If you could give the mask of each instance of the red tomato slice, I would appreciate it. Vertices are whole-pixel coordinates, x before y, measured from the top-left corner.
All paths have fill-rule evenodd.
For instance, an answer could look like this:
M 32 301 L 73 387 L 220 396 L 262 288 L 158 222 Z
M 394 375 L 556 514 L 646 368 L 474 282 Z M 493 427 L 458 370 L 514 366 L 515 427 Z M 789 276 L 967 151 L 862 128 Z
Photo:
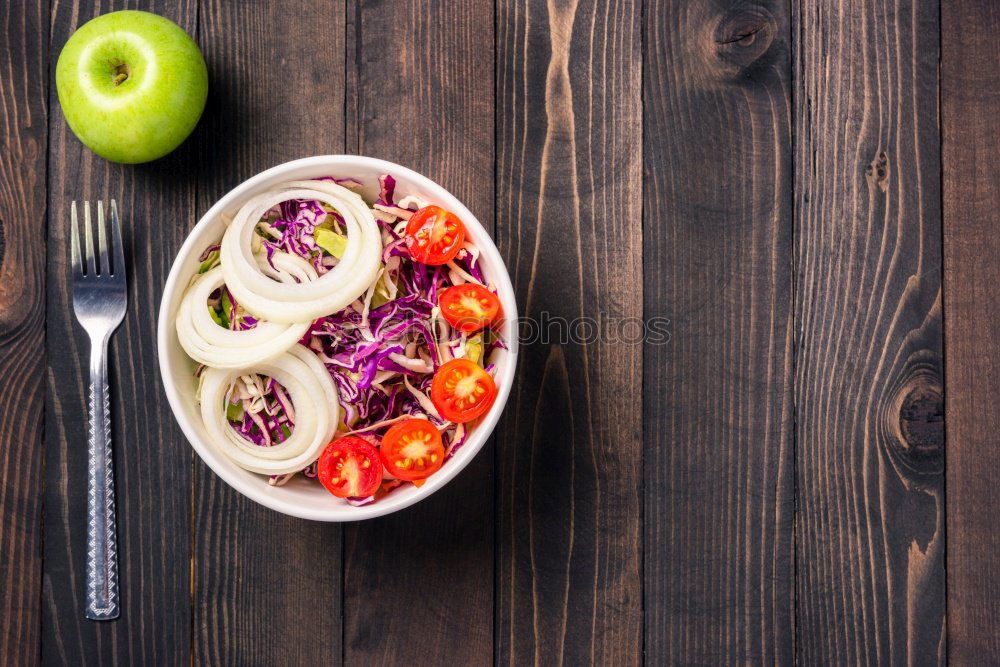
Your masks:
M 483 368 L 466 359 L 454 359 L 442 365 L 435 374 L 431 386 L 431 400 L 440 413 L 444 418 L 457 423 L 464 423 L 474 420 L 487 412 L 496 398 L 497 390 L 494 380 Z
M 417 482 L 429 476 L 442 467 L 445 453 L 441 435 L 431 422 L 422 418 L 411 418 L 396 423 L 388 430 L 383 438 L 379 452 L 383 463 L 390 473 L 400 479 Z
M 489 325 L 496 317 L 500 309 L 500 305 L 498 297 L 482 286 L 472 283 L 445 288 L 439 295 L 439 302 L 442 313 L 446 320 L 459 330 L 469 333 L 479 330 Z
M 346 436 L 329 443 L 318 460 L 317 477 L 326 489 L 335 496 L 343 498 L 350 497 L 365 498 L 375 493 L 382 481 L 382 467 L 377 449 L 370 443 L 360 438 L 352 436 Z
M 460 219 L 454 214 L 437 206 L 427 206 L 416 211 L 409 220 L 406 229 L 406 244 L 413 259 L 418 262 L 433 265 L 443 265 L 455 258 L 465 239 L 465 229 Z

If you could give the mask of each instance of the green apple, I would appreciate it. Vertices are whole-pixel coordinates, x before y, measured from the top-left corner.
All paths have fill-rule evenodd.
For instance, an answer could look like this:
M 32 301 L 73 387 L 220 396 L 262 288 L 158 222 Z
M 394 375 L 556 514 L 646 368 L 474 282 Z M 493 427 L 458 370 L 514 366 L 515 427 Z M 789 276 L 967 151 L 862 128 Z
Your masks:
M 80 140 L 98 155 L 115 162 L 138 163 L 154 160 L 174 150 L 193 130 L 205 106 L 208 88 L 208 78 L 205 62 L 196 44 L 184 30 L 170 20 L 149 12 L 126 10 L 102 15 L 84 24 L 70 37 L 59 56 L 56 68 L 56 84 L 59 101 L 69 126 Z

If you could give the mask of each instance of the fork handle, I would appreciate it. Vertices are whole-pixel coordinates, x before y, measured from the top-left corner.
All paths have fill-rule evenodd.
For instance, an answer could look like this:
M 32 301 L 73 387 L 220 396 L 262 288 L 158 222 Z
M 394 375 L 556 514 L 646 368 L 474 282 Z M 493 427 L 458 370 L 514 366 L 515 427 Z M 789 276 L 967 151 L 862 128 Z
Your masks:
M 119 602 L 116 527 L 108 378 L 106 356 L 109 336 L 105 335 L 100 339 L 91 339 L 90 373 L 89 432 L 88 513 L 87 598 L 86 617 L 93 620 L 110 620 L 119 617 Z

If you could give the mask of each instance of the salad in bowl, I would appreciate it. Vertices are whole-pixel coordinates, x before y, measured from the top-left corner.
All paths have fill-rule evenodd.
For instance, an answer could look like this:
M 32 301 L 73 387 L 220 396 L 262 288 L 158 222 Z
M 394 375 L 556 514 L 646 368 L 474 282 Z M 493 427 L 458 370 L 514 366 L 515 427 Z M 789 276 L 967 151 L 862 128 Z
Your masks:
M 160 364 L 168 399 L 186 435 L 207 464 L 233 487 L 261 503 L 288 514 L 320 520 L 354 520 L 395 511 L 436 490 L 468 463 L 490 434 L 509 392 L 517 350 L 513 327 L 516 310 L 509 278 L 489 235 L 467 209 L 439 185 L 401 166 L 361 156 L 324 156 L 285 163 L 236 187 L 204 216 L 186 241 L 169 275 L 159 317 Z

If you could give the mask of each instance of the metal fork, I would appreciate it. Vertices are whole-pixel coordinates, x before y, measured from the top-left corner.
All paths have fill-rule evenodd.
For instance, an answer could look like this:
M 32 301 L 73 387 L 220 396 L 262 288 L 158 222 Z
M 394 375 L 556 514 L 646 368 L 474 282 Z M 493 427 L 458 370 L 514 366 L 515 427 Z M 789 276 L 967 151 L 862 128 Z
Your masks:
M 119 601 L 114 488 L 113 480 L 107 354 L 110 336 L 123 320 L 127 303 L 126 278 L 123 246 L 116 202 L 112 199 L 110 205 L 112 251 L 109 255 L 102 202 L 97 202 L 97 248 L 99 252 L 99 265 L 95 253 L 89 202 L 83 202 L 84 216 L 85 263 L 81 253 L 76 201 L 71 206 L 71 248 L 73 287 L 73 305 L 76 318 L 89 335 L 91 344 L 90 365 L 88 506 L 87 598 L 86 617 L 95 620 L 109 620 L 119 617 Z

